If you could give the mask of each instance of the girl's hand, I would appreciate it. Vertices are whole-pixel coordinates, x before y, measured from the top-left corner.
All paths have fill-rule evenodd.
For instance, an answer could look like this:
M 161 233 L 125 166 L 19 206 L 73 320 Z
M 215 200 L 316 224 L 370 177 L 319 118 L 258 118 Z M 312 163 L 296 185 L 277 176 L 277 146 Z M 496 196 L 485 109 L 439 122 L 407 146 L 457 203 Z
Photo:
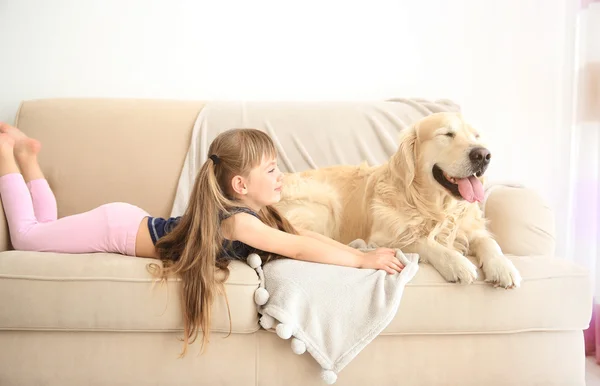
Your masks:
M 394 249 L 386 248 L 378 248 L 374 250 L 364 253 L 362 262 L 360 268 L 375 269 L 382 269 L 391 274 L 398 272 L 401 272 L 404 266 L 395 256 L 396 251 Z

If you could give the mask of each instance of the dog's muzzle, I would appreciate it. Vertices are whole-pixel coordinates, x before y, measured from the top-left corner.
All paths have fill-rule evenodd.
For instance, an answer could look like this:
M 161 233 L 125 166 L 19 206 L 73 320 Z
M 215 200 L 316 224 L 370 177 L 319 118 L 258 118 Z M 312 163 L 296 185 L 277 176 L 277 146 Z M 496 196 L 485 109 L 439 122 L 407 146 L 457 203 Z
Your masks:
M 481 147 L 476 147 L 471 150 L 469 154 L 469 158 L 471 162 L 473 173 L 480 177 L 484 174 L 490 162 L 491 158 L 491 154 L 489 150 L 485 148 Z

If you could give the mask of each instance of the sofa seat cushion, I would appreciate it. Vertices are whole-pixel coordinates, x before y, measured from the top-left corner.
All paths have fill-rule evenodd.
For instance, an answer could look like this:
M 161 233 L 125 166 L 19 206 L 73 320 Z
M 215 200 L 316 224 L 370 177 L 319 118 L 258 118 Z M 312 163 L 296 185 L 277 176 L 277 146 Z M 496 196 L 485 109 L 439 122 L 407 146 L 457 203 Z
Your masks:
M 0 313 L 0 329 L 21 330 L 173 331 L 183 329 L 179 291 L 181 282 L 171 279 L 166 284 L 154 283 L 145 265 L 156 260 L 109 254 L 86 254 L 78 255 L 9 251 L 0 254 L 0 292 L 3 296 L 4 312 Z M 530 331 L 579 330 L 587 328 L 591 316 L 592 292 L 587 271 L 568 260 L 539 256 L 515 257 L 509 256 L 523 277 L 522 287 L 512 290 L 495 288 L 480 279 L 471 285 L 447 283 L 431 265 L 421 262 L 419 271 L 405 289 L 398 313 L 382 334 L 458 334 L 503 333 Z M 251 333 L 259 328 L 254 296 L 259 281 L 255 271 L 243 263 L 235 261 L 230 264 L 231 274 L 226 284 L 234 333 Z M 212 331 L 229 332 L 229 324 L 225 300 L 221 297 L 216 300 L 213 309 Z
M 495 287 L 483 281 L 483 272 L 479 269 L 479 279 L 471 285 L 447 283 L 431 265 L 421 263 L 419 271 L 405 289 L 397 315 L 382 333 L 387 334 L 455 334 L 504 333 L 531 331 L 579 330 L 587 328 L 591 316 L 592 302 L 592 289 L 587 271 L 582 267 L 564 259 L 541 256 L 528 256 L 522 257 L 508 256 L 520 273 L 523 279 L 520 288 L 509 290 Z
M 145 266 L 157 260 L 132 257 L 115 254 L 65 254 L 13 251 L 0 252 L 0 290 L 4 312 L 0 312 L 0 330 L 62 330 L 85 331 L 175 331 L 184 329 L 180 301 L 180 280 L 170 279 L 165 283 L 155 282 Z M 231 314 L 231 327 L 233 333 L 251 333 L 259 328 L 257 310 L 253 300 L 254 292 L 259 284 L 256 272 L 244 263 L 235 261 L 230 264 L 231 273 L 226 283 L 226 288 Z M 224 297 L 216 297 L 213 309 L 211 331 L 229 332 L 229 318 Z

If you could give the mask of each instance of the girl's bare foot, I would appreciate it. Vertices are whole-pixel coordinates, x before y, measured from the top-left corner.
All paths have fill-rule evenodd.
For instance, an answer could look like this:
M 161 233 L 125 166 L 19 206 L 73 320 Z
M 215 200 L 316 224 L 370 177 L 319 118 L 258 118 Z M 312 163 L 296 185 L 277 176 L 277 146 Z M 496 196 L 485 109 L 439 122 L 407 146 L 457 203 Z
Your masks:
M 0 133 L 5 133 L 12 137 L 15 141 L 15 142 L 19 140 L 27 137 L 24 133 L 17 128 L 13 126 L 7 124 L 3 122 L 0 122 Z
M 16 163 L 13 151 L 14 151 L 15 140 L 9 135 L 5 133 L 0 133 L 0 176 L 15 173 L 19 173 L 19 168 Z
M 39 152 L 41 148 L 41 143 L 37 140 L 28 137 L 24 137 L 16 141 L 14 145 L 14 155 L 18 162 L 26 158 L 35 157 Z
M 41 143 L 34 139 L 28 137 L 21 131 L 15 127 L 2 122 L 0 122 L 0 135 L 6 135 L 10 137 L 14 140 L 14 154 L 17 159 L 30 156 L 34 156 L 38 154 L 41 148 Z
M 0 151 L 3 155 L 5 154 L 9 154 L 13 153 L 13 149 L 15 144 L 15 140 L 12 137 L 5 133 L 0 133 Z

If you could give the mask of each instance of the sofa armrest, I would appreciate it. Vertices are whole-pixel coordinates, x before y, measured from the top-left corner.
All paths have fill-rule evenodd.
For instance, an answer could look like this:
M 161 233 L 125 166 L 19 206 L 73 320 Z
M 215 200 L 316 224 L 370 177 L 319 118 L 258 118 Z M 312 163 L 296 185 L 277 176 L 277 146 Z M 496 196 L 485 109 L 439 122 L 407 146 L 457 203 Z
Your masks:
M 10 240 L 10 236 L 6 219 L 3 207 L 1 200 L 0 201 L 0 252 L 9 250 L 13 250 Z
M 555 222 L 553 210 L 546 205 L 541 197 L 532 189 L 521 187 L 505 185 L 495 185 L 488 188 L 487 197 L 483 204 L 484 215 L 489 222 L 488 228 L 505 254 L 521 256 L 536 255 L 553 256 L 555 252 Z

